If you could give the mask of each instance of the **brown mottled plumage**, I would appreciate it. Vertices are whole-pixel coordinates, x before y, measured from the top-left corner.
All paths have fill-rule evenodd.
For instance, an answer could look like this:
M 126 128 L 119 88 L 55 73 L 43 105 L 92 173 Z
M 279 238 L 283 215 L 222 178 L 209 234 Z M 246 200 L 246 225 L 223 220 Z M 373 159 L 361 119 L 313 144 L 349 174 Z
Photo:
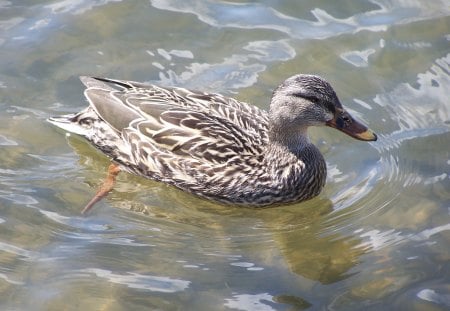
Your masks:
M 90 105 L 79 113 L 49 119 L 49 121 L 66 130 L 83 136 L 120 166 L 122 170 L 167 183 L 200 196 L 224 203 L 251 206 L 262 206 L 307 200 L 319 194 L 326 181 L 326 164 L 320 152 L 308 139 L 307 130 L 309 126 L 327 125 L 338 129 L 360 140 L 376 140 L 376 135 L 355 120 L 344 110 L 331 86 L 320 77 L 311 75 L 296 75 L 283 82 L 274 92 L 269 112 L 225 96 L 187 90 L 182 88 L 164 88 L 149 84 L 101 78 L 80 77 L 86 86 L 85 95 Z

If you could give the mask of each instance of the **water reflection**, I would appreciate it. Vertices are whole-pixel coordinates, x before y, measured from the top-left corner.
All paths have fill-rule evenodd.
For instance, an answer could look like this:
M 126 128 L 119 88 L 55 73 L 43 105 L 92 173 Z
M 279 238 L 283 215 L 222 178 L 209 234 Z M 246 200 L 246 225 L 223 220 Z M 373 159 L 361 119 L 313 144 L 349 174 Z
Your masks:
M 258 249 L 263 248 L 267 241 L 274 241 L 278 250 L 283 256 L 286 263 L 291 271 L 308 279 L 318 281 L 323 284 L 330 284 L 346 278 L 350 276 L 349 270 L 358 263 L 360 257 L 367 248 L 362 244 L 361 240 L 353 237 L 344 236 L 338 233 L 324 234 L 323 225 L 329 213 L 333 211 L 332 201 L 321 199 L 316 199 L 298 206 L 290 206 L 258 210 L 243 208 L 231 208 L 227 206 L 219 206 L 211 202 L 205 201 L 171 187 L 155 182 L 145 180 L 135 176 L 127 175 L 122 183 L 118 184 L 111 198 L 113 205 L 149 216 L 153 219 L 165 219 L 177 224 L 189 224 L 202 229 L 208 228 L 215 232 L 214 239 L 220 240 L 225 248 L 234 247 L 241 247 L 239 240 L 248 243 L 255 243 L 254 247 Z M 77 139 L 69 141 L 72 147 L 76 148 L 78 152 L 86 152 L 87 143 Z M 256 271 L 260 269 L 252 263 L 237 261 L 230 265 L 245 268 L 249 271 Z M 93 155 L 89 153 L 85 155 L 81 154 L 81 163 L 87 164 L 86 159 Z M 176 208 L 168 207 L 167 202 L 171 202 Z M 141 201 L 152 202 L 147 205 Z M 204 232 L 199 232 L 204 239 Z M 100 164 L 97 170 L 102 171 Z M 245 221 L 249 221 L 248 225 L 244 225 Z M 104 160 L 99 162 L 106 164 Z
M 446 310 L 450 307 L 448 286 L 450 174 L 450 112 L 448 103 L 449 75 L 449 1 L 341 1 L 338 5 L 331 1 L 202 1 L 160 0 L 135 2 L 110 0 L 48 1 L 0 1 L 0 234 L 0 309 L 178 309 L 211 310 L 223 309 L 262 310 L 306 309 L 317 310 L 406 310 Z M 346 106 L 381 134 L 378 143 L 362 146 L 326 129 L 314 129 L 310 134 L 325 155 L 330 173 L 322 196 L 305 204 L 262 210 L 225 208 L 152 181 L 125 174 L 120 176 L 118 186 L 87 218 L 78 214 L 104 177 L 109 161 L 82 140 L 65 136 L 44 122 L 46 117 L 77 111 L 85 105 L 77 75 L 90 74 L 189 87 L 226 93 L 266 109 L 272 89 L 287 76 L 300 72 L 319 73 L 331 81 Z
M 277 246 L 281 251 L 291 271 L 308 279 L 318 281 L 323 284 L 331 284 L 347 278 L 352 274 L 350 270 L 359 262 L 359 258 L 367 248 L 361 245 L 361 240 L 351 236 L 347 236 L 337 233 L 324 233 L 323 223 L 332 210 L 332 202 L 327 200 L 313 200 L 300 208 L 296 206 L 283 208 L 278 211 L 265 210 L 262 217 L 264 224 L 272 234 Z
M 302 19 L 279 12 L 276 7 L 269 7 L 254 3 L 219 3 L 212 1 L 199 2 L 194 0 L 186 1 L 168 0 L 151 0 L 152 5 L 159 9 L 196 15 L 199 20 L 214 27 L 233 27 L 245 29 L 267 29 L 279 31 L 297 39 L 324 39 L 346 33 L 355 33 L 362 30 L 379 31 L 385 31 L 390 25 L 407 21 L 421 20 L 447 6 L 444 1 L 438 5 L 423 6 L 410 1 L 397 1 L 395 5 L 388 1 L 373 1 L 369 3 L 349 5 L 342 7 L 352 11 L 349 18 L 337 18 L 330 13 L 317 7 L 308 8 L 308 3 L 298 4 L 294 11 L 299 13 L 308 11 L 308 16 Z
M 133 273 L 129 273 L 120 275 L 101 269 L 97 269 L 91 268 L 78 271 L 80 273 L 90 273 L 94 274 L 98 277 L 107 279 L 111 283 L 123 284 L 131 288 L 146 290 L 157 292 L 172 293 L 185 290 L 189 287 L 190 282 L 188 281 L 173 279 L 166 277 L 150 276 L 139 274 Z
M 400 189 L 417 185 L 431 185 L 448 181 L 446 172 L 424 178 L 419 165 L 413 171 L 411 159 L 403 156 L 401 151 L 410 148 L 409 141 L 421 136 L 425 137 L 445 134 L 448 130 L 446 122 L 448 115 L 444 110 L 440 115 L 443 119 L 439 125 L 434 118 L 437 114 L 419 116 L 406 109 L 406 105 L 419 104 L 420 96 L 415 94 L 402 106 L 395 99 L 399 91 L 404 98 L 410 92 L 415 93 L 417 88 L 401 85 L 399 89 L 373 100 L 384 108 L 391 107 L 390 117 L 396 118 L 400 128 L 382 136 L 382 143 L 374 145 L 376 152 L 361 149 L 360 156 L 367 161 L 359 163 L 341 163 L 332 153 L 334 146 L 322 146 L 329 161 L 331 185 L 340 190 L 330 192 L 332 201 L 321 198 L 313 200 L 301 206 L 283 207 L 258 211 L 217 206 L 163 185 L 128 175 L 122 177 L 123 181 L 109 199 L 112 205 L 150 216 L 150 221 L 165 221 L 176 227 L 189 225 L 180 242 L 176 240 L 164 246 L 175 253 L 187 244 L 197 244 L 200 238 L 202 246 L 197 252 L 203 256 L 203 261 L 193 260 L 190 254 L 175 262 L 182 268 L 199 270 L 215 274 L 213 270 L 217 261 L 210 258 L 223 258 L 222 263 L 248 273 L 266 271 L 281 265 L 302 278 L 325 285 L 329 285 L 348 280 L 352 276 L 357 279 L 372 273 L 379 276 L 374 280 L 364 279 L 351 286 L 333 302 L 333 306 L 343 306 L 346 302 L 380 299 L 423 277 L 412 274 L 408 277 L 402 277 L 403 271 L 397 271 L 385 266 L 385 262 L 395 261 L 391 249 L 408 241 L 427 241 L 435 235 L 450 229 L 446 224 L 415 234 L 392 228 L 420 228 L 432 212 L 436 212 L 436 204 L 424 199 L 411 206 L 401 194 Z M 278 296 L 266 293 L 250 294 L 237 291 L 225 300 L 225 306 L 234 307 L 241 305 L 244 309 L 254 307 L 271 310 L 270 302 L 278 301 L 306 308 L 312 304 L 305 297 L 291 296 L 288 291 Z M 102 176 L 108 161 L 103 157 L 93 154 L 93 149 L 83 141 L 71 137 L 68 141 L 80 158 L 79 163 Z M 364 255 L 375 251 L 384 258 L 362 274 L 360 265 Z M 419 90 L 436 84 L 445 85 L 446 81 L 440 81 L 441 73 L 420 82 Z M 378 229 L 372 224 L 365 226 L 365 220 L 376 214 L 388 228 Z M 156 226 L 158 239 L 144 245 L 159 248 L 163 242 L 158 230 L 165 228 L 167 234 L 167 225 Z M 391 209 L 392 205 L 408 206 L 408 210 L 400 216 L 396 210 Z M 92 176 L 84 181 L 93 188 L 101 179 Z M 359 100 L 362 107 L 376 110 L 380 108 Z M 415 267 L 416 257 L 410 256 L 407 260 Z M 280 260 L 274 259 L 276 252 L 282 256 Z M 185 272 L 177 271 L 183 280 Z M 185 278 L 195 284 L 196 278 Z M 430 167 L 424 167 L 423 172 L 430 172 Z M 360 228 L 355 228 L 355 221 Z

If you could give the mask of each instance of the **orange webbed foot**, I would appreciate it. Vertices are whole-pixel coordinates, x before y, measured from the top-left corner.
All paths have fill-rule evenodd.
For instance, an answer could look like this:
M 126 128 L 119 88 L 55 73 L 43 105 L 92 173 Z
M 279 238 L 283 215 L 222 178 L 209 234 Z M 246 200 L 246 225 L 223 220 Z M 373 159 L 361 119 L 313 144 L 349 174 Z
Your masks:
M 116 178 L 120 171 L 120 167 L 117 164 L 113 163 L 108 167 L 108 174 L 105 180 L 95 195 L 90 201 L 83 209 L 81 212 L 84 215 L 98 202 L 108 194 L 113 188 L 115 184 Z

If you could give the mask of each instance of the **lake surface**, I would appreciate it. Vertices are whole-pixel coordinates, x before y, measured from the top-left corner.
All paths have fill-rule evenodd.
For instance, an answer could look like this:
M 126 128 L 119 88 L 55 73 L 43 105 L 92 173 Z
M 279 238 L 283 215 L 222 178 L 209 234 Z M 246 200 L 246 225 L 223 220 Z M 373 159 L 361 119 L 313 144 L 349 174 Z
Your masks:
M 0 310 L 450 310 L 450 1 L 353 0 L 343 1 L 238 1 L 154 0 L 150 1 L 88 0 L 0 0 Z M 272 90 L 286 78 L 297 73 L 321 74 L 332 84 L 346 108 L 380 136 L 376 143 L 359 142 L 328 128 L 314 128 L 309 133 L 326 158 L 329 173 L 325 189 L 319 197 L 304 203 L 260 210 L 226 207 L 194 197 L 169 186 L 127 174 L 121 174 L 115 189 L 86 216 L 79 214 L 105 176 L 109 160 L 80 138 L 69 136 L 44 121 L 50 116 L 78 111 L 86 105 L 78 75 L 91 75 L 180 86 L 222 93 L 267 109 Z

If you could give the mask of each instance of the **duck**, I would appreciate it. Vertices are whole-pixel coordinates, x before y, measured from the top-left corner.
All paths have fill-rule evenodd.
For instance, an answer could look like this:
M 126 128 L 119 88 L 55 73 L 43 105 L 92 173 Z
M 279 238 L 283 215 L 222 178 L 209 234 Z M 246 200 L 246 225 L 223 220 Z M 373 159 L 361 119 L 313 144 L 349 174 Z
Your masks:
M 111 159 L 112 163 L 109 168 L 107 178 L 94 197 L 82 211 L 87 211 L 113 188 L 117 174 L 123 171 L 168 184 L 203 198 L 227 205 L 258 207 L 296 203 L 316 197 L 324 187 L 327 173 L 326 163 L 320 151 L 311 141 L 308 135 L 308 128 L 315 126 L 329 126 L 361 141 L 377 141 L 377 135 L 366 126 L 352 117 L 342 105 L 331 85 L 322 77 L 311 74 L 297 74 L 285 80 L 273 92 L 268 111 L 220 94 L 190 90 L 179 87 L 163 87 L 153 84 L 97 77 L 81 76 L 80 80 L 86 87 L 84 94 L 89 104 L 85 109 L 77 113 L 48 118 L 49 122 L 64 130 L 81 136 Z

